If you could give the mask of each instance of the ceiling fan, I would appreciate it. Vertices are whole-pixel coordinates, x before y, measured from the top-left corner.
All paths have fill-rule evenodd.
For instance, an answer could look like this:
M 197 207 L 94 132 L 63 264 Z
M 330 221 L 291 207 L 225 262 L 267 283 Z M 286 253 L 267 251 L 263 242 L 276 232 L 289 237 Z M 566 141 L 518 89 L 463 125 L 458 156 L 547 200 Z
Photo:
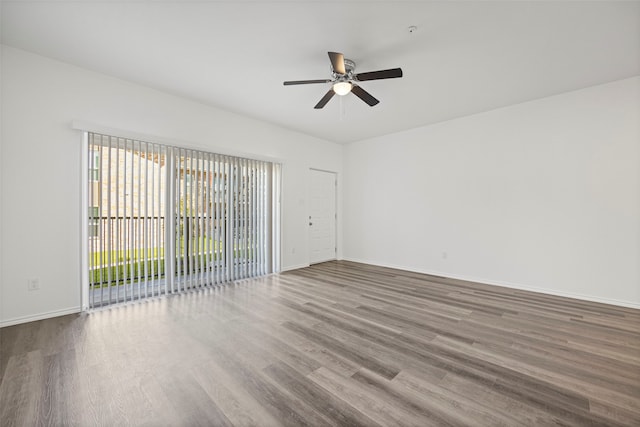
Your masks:
M 336 94 L 343 96 L 351 92 L 353 93 L 370 106 L 378 104 L 379 100 L 374 97 L 357 84 L 356 82 L 403 77 L 402 69 L 398 68 L 354 74 L 356 64 L 351 60 L 345 59 L 342 53 L 334 52 L 328 52 L 331 63 L 332 79 L 305 80 L 297 81 L 285 81 L 284 85 L 316 84 L 319 83 L 332 83 L 332 87 L 314 107 L 316 109 L 320 109 L 324 107 L 332 97 Z

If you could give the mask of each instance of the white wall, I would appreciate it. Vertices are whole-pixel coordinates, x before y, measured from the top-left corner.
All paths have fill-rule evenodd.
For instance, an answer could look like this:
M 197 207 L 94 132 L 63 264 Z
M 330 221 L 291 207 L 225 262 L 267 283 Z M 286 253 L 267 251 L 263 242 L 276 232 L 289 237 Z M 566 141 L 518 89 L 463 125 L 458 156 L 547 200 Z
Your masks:
M 2 232 L 3 226 L 2 214 L 3 210 L 3 200 L 2 196 L 3 192 L 2 174 L 2 152 L 4 129 L 2 121 L 2 101 L 3 97 L 2 84 L 2 74 L 3 54 L 4 46 L 0 43 L 0 268 L 2 268 L 3 250 L 3 246 L 2 242 L 3 234 Z M 0 270 L 0 323 L 3 318 L 3 312 L 2 303 L 4 300 L 1 274 Z M 0 23 L 2 16 L 2 7 L 0 7 Z
M 2 45 L 1 59 L 0 182 L 0 326 L 79 310 L 80 301 L 80 132 L 70 129 L 75 119 L 224 153 L 269 157 L 283 161 L 283 269 L 307 265 L 307 180 L 309 167 L 338 172 L 340 196 L 338 225 L 344 224 L 344 240 L 339 229 L 338 248 L 348 259 L 640 307 L 640 129 L 640 78 L 630 79 L 353 144 L 341 146 Z M 40 277 L 42 290 L 28 293 L 26 283 L 28 277 Z
M 0 222 L 1 227 L 0 326 L 75 311 L 80 308 L 80 170 L 81 132 L 71 128 L 72 121 L 79 120 L 129 132 L 155 136 L 184 145 L 224 153 L 277 159 L 283 163 L 282 250 L 282 269 L 308 265 L 307 234 L 307 181 L 309 167 L 335 171 L 341 180 L 342 146 L 314 138 L 137 85 L 75 67 L 3 45 L 2 54 L 2 136 Z M 28 292 L 26 282 L 29 277 L 39 277 L 42 290 Z
M 391 135 L 350 144 L 345 148 L 344 229 L 344 258 L 353 260 L 587 299 L 640 307 L 640 76 Z

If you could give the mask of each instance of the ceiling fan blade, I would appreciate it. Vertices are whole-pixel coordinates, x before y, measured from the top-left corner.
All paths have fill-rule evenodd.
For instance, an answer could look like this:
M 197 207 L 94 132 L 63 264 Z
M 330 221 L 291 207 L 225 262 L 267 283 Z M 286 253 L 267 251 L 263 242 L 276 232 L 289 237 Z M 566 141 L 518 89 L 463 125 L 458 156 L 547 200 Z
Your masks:
M 309 84 L 324 83 L 328 83 L 332 81 L 333 80 L 327 79 L 319 79 L 317 80 L 311 80 L 291 81 L 286 81 L 282 84 L 287 85 L 294 85 Z
M 345 64 L 344 61 L 344 57 L 342 53 L 332 52 L 328 52 L 331 61 L 332 67 L 335 72 L 339 74 L 346 74 Z
M 367 72 L 356 74 L 355 78 L 359 81 L 375 80 L 380 79 L 399 78 L 403 76 L 402 69 L 400 68 L 390 69 L 377 71 Z
M 319 109 L 323 108 L 334 95 L 336 93 L 331 88 L 323 97 L 314 107 L 315 109 Z
M 379 100 L 378 100 L 369 93 L 363 89 L 361 87 L 354 84 L 351 90 L 352 94 L 353 93 L 361 99 L 370 106 L 374 106 L 379 103 Z

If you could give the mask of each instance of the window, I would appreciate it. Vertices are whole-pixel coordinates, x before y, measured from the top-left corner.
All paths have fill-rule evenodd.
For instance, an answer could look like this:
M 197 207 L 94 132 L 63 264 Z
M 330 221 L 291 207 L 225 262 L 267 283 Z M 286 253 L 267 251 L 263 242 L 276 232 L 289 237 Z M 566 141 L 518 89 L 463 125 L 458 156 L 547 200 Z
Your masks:
M 90 153 L 90 165 L 89 176 L 92 181 L 96 182 L 100 180 L 100 150 L 91 150 Z
M 99 206 L 90 206 L 88 215 L 89 221 L 88 238 L 98 238 L 100 234 L 99 229 L 100 225 L 99 212 Z
M 88 133 L 88 187 L 89 215 L 87 235 L 88 249 L 88 307 L 94 307 L 197 288 L 265 274 L 277 270 L 277 229 L 280 166 L 273 163 L 139 141 L 111 136 Z

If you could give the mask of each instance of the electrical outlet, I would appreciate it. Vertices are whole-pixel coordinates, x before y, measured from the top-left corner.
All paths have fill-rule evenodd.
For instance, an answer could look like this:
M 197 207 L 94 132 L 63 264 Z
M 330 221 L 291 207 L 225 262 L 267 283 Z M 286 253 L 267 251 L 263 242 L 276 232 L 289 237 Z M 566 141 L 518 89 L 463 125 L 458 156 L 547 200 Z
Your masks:
M 448 253 L 445 251 L 442 252 L 442 257 L 443 259 L 447 259 L 448 257 Z
M 40 288 L 39 278 L 31 278 L 27 280 L 27 286 L 29 291 L 33 291 L 41 289 Z

